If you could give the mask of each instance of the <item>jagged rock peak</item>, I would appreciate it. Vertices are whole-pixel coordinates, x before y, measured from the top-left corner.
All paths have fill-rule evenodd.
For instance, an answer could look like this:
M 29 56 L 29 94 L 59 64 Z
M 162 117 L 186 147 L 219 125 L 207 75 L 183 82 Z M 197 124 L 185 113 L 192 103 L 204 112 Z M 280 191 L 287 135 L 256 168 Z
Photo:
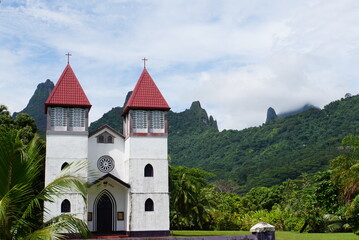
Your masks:
M 46 80 L 46 81 L 37 85 L 37 89 L 51 89 L 51 91 L 54 87 L 54 83 L 49 79 Z
M 278 118 L 278 117 L 275 111 L 272 107 L 269 107 L 267 111 L 267 115 L 266 122 L 267 123 L 272 120 Z
M 38 129 L 42 132 L 46 130 L 46 115 L 44 112 L 44 104 L 54 87 L 54 83 L 49 79 L 48 78 L 45 82 L 38 84 L 36 89 L 34 93 L 30 99 L 27 105 L 22 111 L 18 112 L 14 112 L 13 117 L 16 117 L 17 114 L 22 113 L 26 113 L 28 114 L 35 119 Z
M 192 110 L 203 110 L 199 101 L 196 101 L 192 102 L 190 109 L 190 110 L 194 111 Z
M 218 131 L 217 121 L 211 116 L 208 117 L 208 115 L 205 109 L 202 108 L 200 103 L 199 101 L 195 101 L 191 103 L 190 111 L 192 112 L 196 115 L 198 115 L 201 120 L 205 125 L 213 127 L 217 129 Z

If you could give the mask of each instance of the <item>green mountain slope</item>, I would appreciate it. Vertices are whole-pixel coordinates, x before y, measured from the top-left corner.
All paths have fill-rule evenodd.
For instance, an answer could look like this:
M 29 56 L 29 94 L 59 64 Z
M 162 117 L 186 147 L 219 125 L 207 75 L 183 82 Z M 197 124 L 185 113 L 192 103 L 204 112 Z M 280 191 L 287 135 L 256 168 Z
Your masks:
M 240 185 L 242 191 L 246 191 L 255 186 L 271 186 L 277 184 L 289 178 L 295 178 L 304 173 L 310 173 L 327 168 L 328 161 L 339 154 L 337 149 L 342 138 L 350 134 L 359 134 L 359 96 L 353 96 L 330 103 L 321 110 L 315 108 L 283 118 L 274 119 L 258 127 L 254 127 L 242 130 L 230 130 L 218 131 L 217 123 L 201 106 L 199 102 L 193 102 L 190 108 L 178 113 L 170 111 L 168 116 L 169 124 L 169 152 L 172 160 L 171 164 L 192 167 L 197 167 L 215 173 L 219 179 L 232 180 Z M 22 111 L 35 118 L 40 130 L 44 131 L 46 127 L 46 117 L 44 113 L 44 103 L 54 86 L 52 81 L 48 80 L 44 83 L 39 84 L 27 107 Z M 115 107 L 90 125 L 90 132 L 106 124 L 122 132 L 122 107 Z M 130 97 L 130 92 L 126 98 Z
M 197 133 L 201 133 L 206 130 L 211 129 L 215 131 L 218 131 L 217 123 L 212 116 L 208 116 L 205 110 L 203 109 L 198 101 L 192 103 L 191 108 L 184 111 L 180 113 L 169 111 L 168 117 L 169 125 L 169 135 L 171 136 L 173 132 L 179 135 Z M 99 119 L 91 123 L 89 129 L 90 132 L 94 131 L 105 124 L 109 125 L 114 128 L 120 132 L 123 132 L 123 119 L 121 116 L 122 110 L 123 112 L 123 107 L 113 107 L 110 111 L 106 113 Z M 130 92 L 126 98 L 126 102 L 130 95 Z
M 342 138 L 347 134 L 359 134 L 359 95 L 333 102 L 326 106 L 323 110 L 315 109 L 310 109 L 302 113 L 271 121 L 259 127 L 248 128 L 240 131 L 234 130 L 226 130 L 219 132 L 208 130 L 200 134 L 189 134 L 182 136 L 175 134 L 171 134 L 169 140 L 169 150 L 173 160 L 173 164 L 200 168 L 215 173 L 220 178 L 232 180 L 240 184 L 242 190 L 246 191 L 255 186 L 271 186 L 277 184 L 289 178 L 295 178 L 304 173 L 315 172 L 326 168 L 329 160 L 338 155 L 337 149 Z
M 293 179 L 304 173 L 312 173 L 327 168 L 329 160 L 338 155 L 337 149 L 343 137 L 349 134 L 359 134 L 359 95 L 333 102 L 325 106 L 323 110 L 312 108 L 304 112 L 279 119 L 275 119 L 258 127 L 254 127 L 242 130 L 225 130 L 219 133 L 216 121 L 202 109 L 199 102 L 193 102 L 190 108 L 180 113 L 169 112 L 169 152 L 172 160 L 171 164 L 200 168 L 216 174 L 217 178 L 234 181 L 241 186 L 241 191 L 248 191 L 251 187 L 260 186 L 271 186 L 280 183 L 289 178 Z M 120 115 L 122 111 L 122 107 L 115 107 L 97 121 L 91 124 L 90 130 L 94 130 L 106 123 L 122 132 L 122 119 Z

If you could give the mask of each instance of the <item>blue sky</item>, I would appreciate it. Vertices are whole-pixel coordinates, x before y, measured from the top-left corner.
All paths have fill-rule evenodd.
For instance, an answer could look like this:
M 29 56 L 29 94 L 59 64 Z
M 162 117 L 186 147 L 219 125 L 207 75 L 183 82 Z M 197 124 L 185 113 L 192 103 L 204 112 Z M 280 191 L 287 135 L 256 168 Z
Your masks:
M 240 1 L 206 1 L 106 0 L 47 1 L 35 0 L 22 1 L 1 0 L 0 8 L 0 103 L 8 106 L 11 112 L 23 110 L 39 82 L 50 79 L 56 83 L 67 62 L 66 52 L 72 53 L 70 63 L 93 106 L 90 113 L 90 121 L 96 120 L 113 107 L 122 105 L 127 92 L 132 90 L 143 68 L 142 57 L 148 58 L 147 68 L 174 112 L 179 112 L 189 108 L 192 101 L 199 100 L 208 113 L 218 120 L 220 129 L 241 129 L 262 124 L 265 120 L 267 107 L 272 107 L 279 113 L 310 103 L 321 107 L 348 94 L 359 94 L 359 1 L 334 1 L 328 0 L 304 1 Z

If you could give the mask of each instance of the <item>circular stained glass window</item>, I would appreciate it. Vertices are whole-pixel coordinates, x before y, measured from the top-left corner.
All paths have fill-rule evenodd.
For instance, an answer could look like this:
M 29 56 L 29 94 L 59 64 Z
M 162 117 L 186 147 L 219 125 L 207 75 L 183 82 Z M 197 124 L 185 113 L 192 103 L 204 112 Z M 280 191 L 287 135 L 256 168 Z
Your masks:
M 114 166 L 114 160 L 109 156 L 105 156 L 107 155 L 100 157 L 97 163 L 97 166 L 100 171 L 103 172 L 107 173 L 113 170 Z

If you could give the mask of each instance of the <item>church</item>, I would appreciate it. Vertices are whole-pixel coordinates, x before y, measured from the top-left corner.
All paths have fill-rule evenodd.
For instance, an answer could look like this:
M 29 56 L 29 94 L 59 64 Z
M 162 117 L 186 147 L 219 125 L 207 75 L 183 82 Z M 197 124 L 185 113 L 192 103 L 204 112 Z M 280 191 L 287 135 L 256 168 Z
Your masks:
M 84 161 L 88 168 L 77 174 L 89 179 L 89 184 L 87 202 L 76 192 L 65 192 L 53 202 L 44 204 L 47 210 L 44 214 L 44 221 L 64 213 L 70 213 L 86 222 L 90 231 L 97 233 L 116 233 L 125 234 L 131 237 L 166 236 L 170 235 L 169 228 L 168 154 L 168 124 L 167 115 L 170 108 L 145 66 L 122 113 L 124 121 L 123 134 L 107 125 L 102 126 L 89 134 L 88 127 L 91 105 L 72 68 L 68 63 L 45 103 L 45 112 L 47 116 L 46 149 L 45 184 L 51 182 L 68 164 Z

